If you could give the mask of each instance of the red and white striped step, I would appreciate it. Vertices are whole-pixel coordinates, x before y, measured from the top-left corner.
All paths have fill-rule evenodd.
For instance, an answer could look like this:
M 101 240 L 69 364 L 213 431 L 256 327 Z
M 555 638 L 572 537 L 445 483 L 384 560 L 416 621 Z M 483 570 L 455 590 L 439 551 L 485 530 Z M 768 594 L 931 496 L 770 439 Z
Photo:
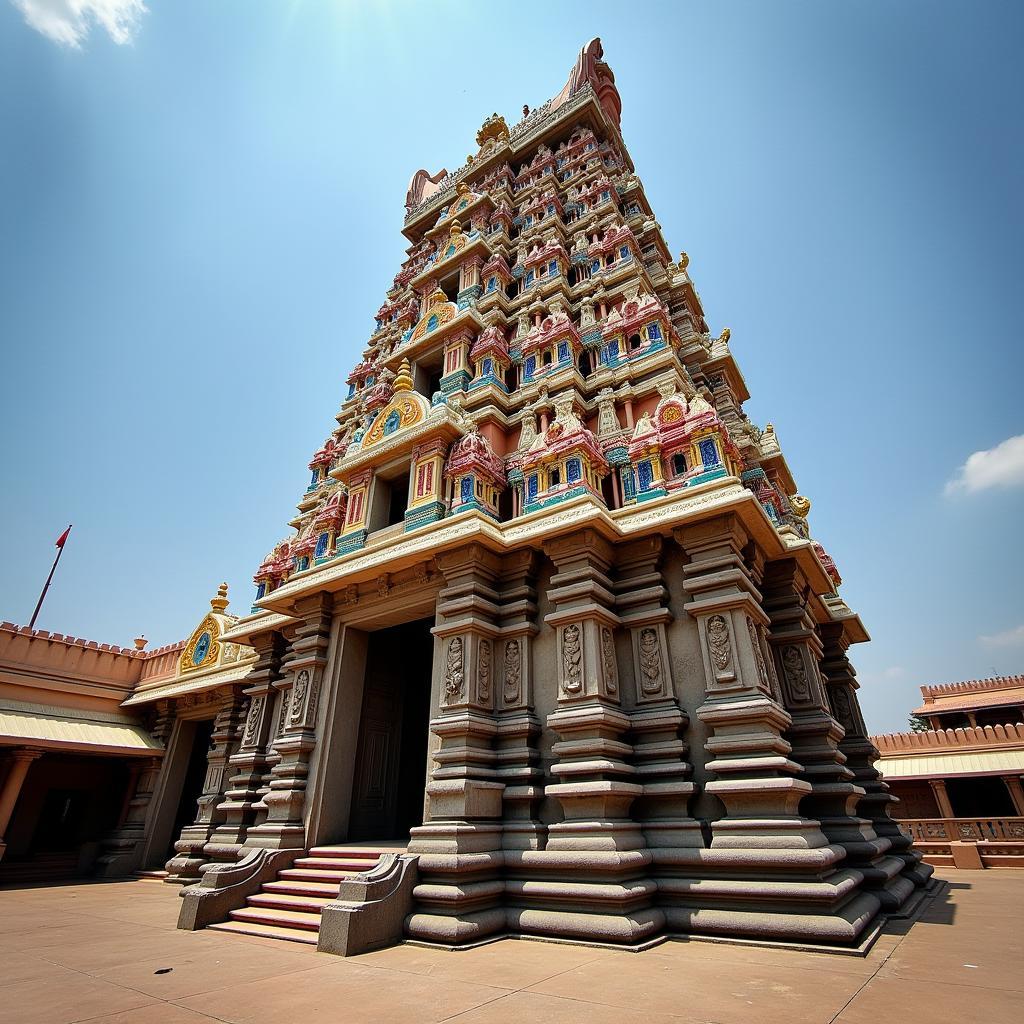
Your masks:
M 248 897 L 245 907 L 230 911 L 230 920 L 211 925 L 211 929 L 272 938 L 314 945 L 318 942 L 321 908 L 338 897 L 341 882 L 370 870 L 378 864 L 384 849 L 367 847 L 326 846 L 312 848 L 290 868 L 280 872 L 277 880 L 264 884 L 258 894 Z

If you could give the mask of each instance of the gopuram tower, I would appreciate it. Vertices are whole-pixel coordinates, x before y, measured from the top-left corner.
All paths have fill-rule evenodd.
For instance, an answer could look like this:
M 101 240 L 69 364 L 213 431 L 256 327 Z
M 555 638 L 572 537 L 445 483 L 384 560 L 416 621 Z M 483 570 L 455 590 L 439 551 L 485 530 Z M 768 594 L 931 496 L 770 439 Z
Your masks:
M 405 936 L 456 945 L 507 933 L 631 944 L 678 932 L 855 946 L 866 942 L 884 916 L 904 912 L 930 873 L 887 813 L 892 799 L 876 771 L 847 650 L 868 634 L 838 593 L 840 574 L 808 527 L 809 502 L 800 496 L 771 424 L 759 428 L 742 411 L 748 392 L 725 331 L 712 338 L 683 253 L 673 259 L 620 134 L 620 98 L 598 39 L 584 47 L 562 91 L 511 127 L 494 113 L 477 132 L 476 153 L 457 172 L 415 173 L 406 197 L 407 256 L 388 290 L 331 432 L 310 463 L 312 476 L 287 539 L 277 544 L 256 573 L 256 604 L 224 637 L 255 648 L 255 664 L 243 684 L 247 710 L 223 781 L 226 826 L 217 853 L 294 852 L 361 841 L 408 842 Z

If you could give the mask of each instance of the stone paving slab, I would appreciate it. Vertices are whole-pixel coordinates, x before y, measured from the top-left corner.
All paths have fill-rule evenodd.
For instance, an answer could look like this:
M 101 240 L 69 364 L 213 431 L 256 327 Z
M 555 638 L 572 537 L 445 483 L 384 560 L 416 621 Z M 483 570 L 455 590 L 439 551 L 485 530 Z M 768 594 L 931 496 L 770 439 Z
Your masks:
M 893 923 L 864 958 L 783 949 L 677 940 L 638 953 L 508 939 L 458 953 L 407 945 L 347 959 L 318 953 L 312 948 L 222 932 L 176 932 L 177 889 L 154 881 L 82 884 L 0 890 L 0 1024 L 289 1024 L 305 1020 L 410 1024 L 577 1024 L 879 1024 L 887 1020 L 933 1024 L 1019 1024 L 1024 990 L 1024 872 L 1005 870 L 942 873 L 951 886 L 928 906 L 917 924 Z

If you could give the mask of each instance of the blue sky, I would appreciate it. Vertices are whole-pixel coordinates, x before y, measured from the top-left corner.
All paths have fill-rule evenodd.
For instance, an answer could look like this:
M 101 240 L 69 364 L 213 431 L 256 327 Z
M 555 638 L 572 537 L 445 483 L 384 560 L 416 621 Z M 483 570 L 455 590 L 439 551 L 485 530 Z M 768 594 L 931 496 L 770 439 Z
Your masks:
M 560 90 L 583 42 L 599 34 L 622 95 L 624 135 L 672 251 L 685 249 L 713 331 L 727 327 L 752 394 L 749 415 L 773 422 L 802 492 L 812 499 L 811 527 L 840 565 L 845 599 L 860 612 L 875 641 L 853 650 L 871 728 L 900 728 L 922 684 L 1024 670 L 1021 537 L 1024 489 L 1020 280 L 1024 231 L 1021 43 L 1024 13 L 1018 3 L 642 3 L 547 4 L 523 33 L 490 4 L 385 2 L 291 3 L 89 0 L 76 20 L 68 0 L 0 0 L 0 402 L 3 563 L 0 617 L 26 623 L 64 526 L 76 526 L 38 626 L 124 645 L 141 631 L 156 645 L 186 636 L 223 578 L 239 611 L 251 602 L 251 573 L 279 537 L 308 479 L 307 460 L 331 430 L 345 382 L 403 254 L 403 198 L 412 171 L 460 165 L 492 110 L 512 120 Z

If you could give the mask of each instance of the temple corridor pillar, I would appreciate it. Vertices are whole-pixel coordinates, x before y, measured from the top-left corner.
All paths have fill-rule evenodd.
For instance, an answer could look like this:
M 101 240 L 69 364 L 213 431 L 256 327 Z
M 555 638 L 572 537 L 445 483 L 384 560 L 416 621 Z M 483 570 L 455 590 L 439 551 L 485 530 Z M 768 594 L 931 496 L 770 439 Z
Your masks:
M 956 817 L 949 798 L 945 779 L 932 779 L 927 780 L 935 798 L 942 818 L 950 819 Z
M 7 772 L 0 790 L 0 860 L 2 860 L 6 845 L 4 838 L 31 763 L 43 754 L 42 750 L 27 748 L 16 748 L 7 754 Z
M 1003 781 L 1007 789 L 1014 807 L 1016 816 L 1024 816 L 1024 786 L 1022 788 L 1021 777 L 1018 775 L 1003 776 Z

